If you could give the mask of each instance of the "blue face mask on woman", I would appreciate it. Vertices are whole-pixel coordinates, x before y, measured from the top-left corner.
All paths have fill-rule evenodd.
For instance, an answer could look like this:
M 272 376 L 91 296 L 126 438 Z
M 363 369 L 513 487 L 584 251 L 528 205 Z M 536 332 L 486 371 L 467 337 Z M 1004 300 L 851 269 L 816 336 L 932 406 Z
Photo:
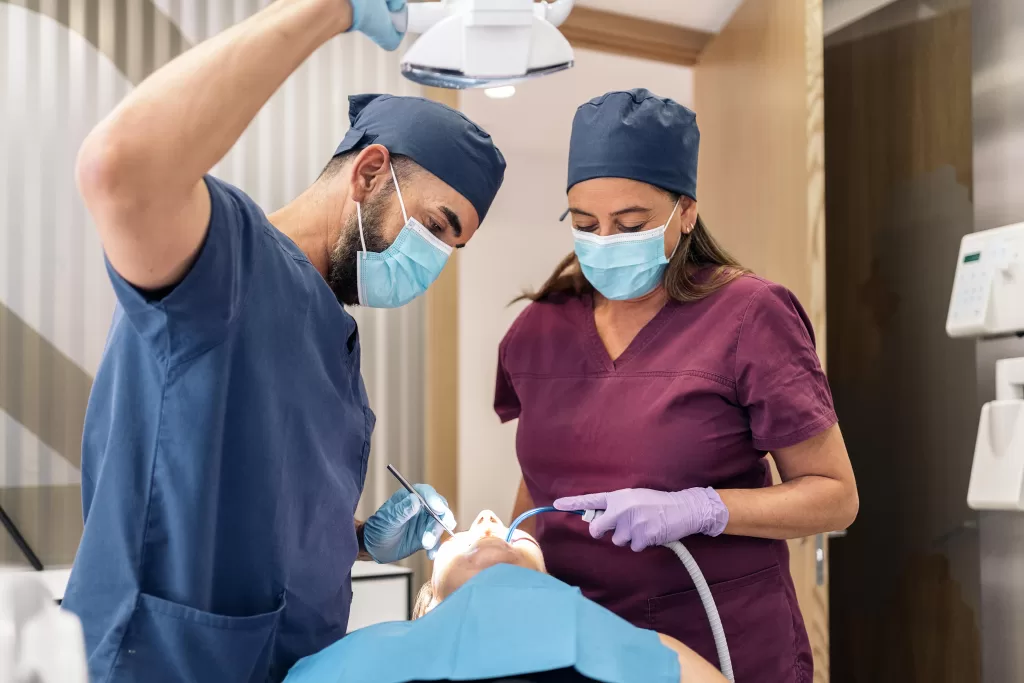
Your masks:
M 408 216 L 396 176 L 392 167 L 391 172 L 405 223 L 395 241 L 382 253 L 367 252 L 366 248 L 360 202 L 356 204 L 362 251 L 357 253 L 357 286 L 359 305 L 372 308 L 395 308 L 405 305 L 424 293 L 440 274 L 452 252 L 452 248 L 440 240 L 414 218 Z
M 665 257 L 665 233 L 679 205 L 677 201 L 666 223 L 658 228 L 636 233 L 624 233 L 607 236 L 602 236 L 573 229 L 574 248 L 584 276 L 597 291 L 610 300 L 626 300 L 639 298 L 653 291 L 661 281 L 670 259 Z M 681 234 L 673 253 L 683 239 Z

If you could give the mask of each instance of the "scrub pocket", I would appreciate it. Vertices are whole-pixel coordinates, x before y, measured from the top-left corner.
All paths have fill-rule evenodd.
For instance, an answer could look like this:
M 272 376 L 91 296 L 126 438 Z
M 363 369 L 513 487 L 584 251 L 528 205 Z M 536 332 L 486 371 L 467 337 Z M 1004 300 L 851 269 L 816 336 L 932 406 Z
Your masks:
M 794 617 L 779 567 L 775 566 L 737 579 L 718 583 L 710 586 L 724 628 L 737 681 L 770 681 L 774 683 L 796 683 L 805 679 L 797 663 Z M 718 668 L 719 662 L 708 620 L 696 589 L 648 600 L 649 628 L 680 640 Z
M 208 613 L 146 594 L 140 594 L 123 639 L 110 681 L 114 683 L 130 682 L 165 683 L 220 681 L 235 683 L 261 683 L 268 678 L 274 636 L 285 602 L 272 612 L 247 617 L 230 617 Z

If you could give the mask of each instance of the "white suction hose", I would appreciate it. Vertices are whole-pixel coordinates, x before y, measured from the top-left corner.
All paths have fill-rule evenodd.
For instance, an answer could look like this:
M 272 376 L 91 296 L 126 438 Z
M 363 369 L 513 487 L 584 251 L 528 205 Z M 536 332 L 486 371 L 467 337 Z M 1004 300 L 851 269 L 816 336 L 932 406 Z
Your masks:
M 697 563 L 693 557 L 680 541 L 671 541 L 663 546 L 673 551 L 683 564 L 694 584 L 706 613 L 711 628 L 716 649 L 719 658 L 720 670 L 730 683 L 735 682 L 727 641 L 718 611 L 709 587 Z M 583 514 L 583 521 L 589 523 L 603 514 L 604 510 L 586 510 Z M 521 520 L 517 520 L 514 526 L 518 524 Z
M 694 558 L 680 541 L 672 541 L 663 546 L 673 551 L 683 564 L 693 581 L 708 618 L 712 632 L 719 660 L 721 673 L 732 683 L 735 681 L 732 668 L 731 659 L 724 631 L 717 608 L 709 587 L 701 571 Z

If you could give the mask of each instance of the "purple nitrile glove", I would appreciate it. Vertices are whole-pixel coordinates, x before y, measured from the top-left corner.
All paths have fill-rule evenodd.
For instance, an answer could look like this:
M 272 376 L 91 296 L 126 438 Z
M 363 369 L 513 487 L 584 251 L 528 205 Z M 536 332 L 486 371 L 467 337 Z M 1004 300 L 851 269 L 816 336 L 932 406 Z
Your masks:
M 651 546 L 660 545 L 696 534 L 718 536 L 726 529 L 730 512 L 713 488 L 692 488 L 679 492 L 663 492 L 646 489 L 625 489 L 611 492 L 561 498 L 553 502 L 556 509 L 565 511 L 582 510 L 604 510 L 604 513 L 590 523 L 590 534 L 596 539 L 613 530 L 612 542 L 619 547 L 629 545 L 636 552 Z

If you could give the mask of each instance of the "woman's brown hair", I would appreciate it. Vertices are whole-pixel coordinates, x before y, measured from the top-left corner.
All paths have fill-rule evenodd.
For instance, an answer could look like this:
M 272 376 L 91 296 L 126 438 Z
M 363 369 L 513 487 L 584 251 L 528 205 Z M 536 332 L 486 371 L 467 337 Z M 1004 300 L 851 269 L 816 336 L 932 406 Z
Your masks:
M 666 270 L 663 284 L 670 298 L 681 303 L 697 301 L 706 297 L 749 271 L 740 265 L 712 236 L 698 214 L 694 228 L 690 233 L 681 235 L 681 241 Z M 526 292 L 515 300 L 542 301 L 558 293 L 577 297 L 594 292 L 593 288 L 582 273 L 575 253 L 571 253 L 562 260 L 548 279 L 537 292 Z M 673 201 L 679 200 L 679 195 L 671 195 Z

